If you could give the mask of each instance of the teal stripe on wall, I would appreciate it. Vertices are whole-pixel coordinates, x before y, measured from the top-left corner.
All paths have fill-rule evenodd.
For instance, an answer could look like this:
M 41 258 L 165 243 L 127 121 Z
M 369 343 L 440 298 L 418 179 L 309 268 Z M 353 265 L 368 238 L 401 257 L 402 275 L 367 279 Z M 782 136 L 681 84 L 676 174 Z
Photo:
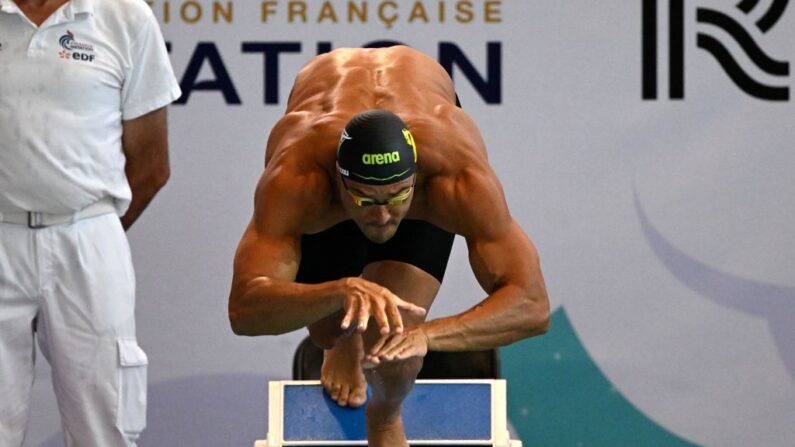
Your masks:
M 695 445 L 672 433 L 645 416 L 614 388 L 587 353 L 577 336 L 562 306 L 552 314 L 551 330 L 545 335 L 513 344 L 501 350 L 502 372 L 508 384 L 508 407 L 509 419 L 520 436 L 525 447 L 552 447 L 561 446 L 584 447 L 659 446 L 674 447 Z

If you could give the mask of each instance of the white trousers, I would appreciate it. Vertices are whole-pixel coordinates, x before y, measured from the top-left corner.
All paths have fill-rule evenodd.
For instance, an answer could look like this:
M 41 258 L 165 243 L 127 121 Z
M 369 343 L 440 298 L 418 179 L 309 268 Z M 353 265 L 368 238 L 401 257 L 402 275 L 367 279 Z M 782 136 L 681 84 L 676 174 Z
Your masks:
M 132 447 L 145 426 L 147 357 L 136 342 L 134 316 L 135 296 L 134 275 L 128 243 L 118 217 L 114 214 L 107 214 L 67 224 L 31 230 L 25 225 L 0 223 L 0 447 L 20 446 L 24 438 L 29 410 L 30 393 L 34 378 L 35 351 L 34 338 L 51 367 L 53 383 L 67 446 L 92 447 Z

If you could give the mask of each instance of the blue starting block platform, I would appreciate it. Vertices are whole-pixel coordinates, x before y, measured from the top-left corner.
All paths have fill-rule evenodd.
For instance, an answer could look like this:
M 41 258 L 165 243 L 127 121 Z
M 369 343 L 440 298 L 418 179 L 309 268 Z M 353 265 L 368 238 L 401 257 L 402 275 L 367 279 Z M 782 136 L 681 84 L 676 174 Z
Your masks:
M 407 438 L 412 446 L 466 446 L 521 447 L 521 441 L 510 441 L 507 426 L 506 403 L 506 382 L 502 380 L 418 380 L 403 404 L 402 415 Z M 339 406 L 324 393 L 319 381 L 272 381 L 269 385 L 269 428 L 267 440 L 256 441 L 255 447 L 367 446 L 364 406 L 356 409 Z

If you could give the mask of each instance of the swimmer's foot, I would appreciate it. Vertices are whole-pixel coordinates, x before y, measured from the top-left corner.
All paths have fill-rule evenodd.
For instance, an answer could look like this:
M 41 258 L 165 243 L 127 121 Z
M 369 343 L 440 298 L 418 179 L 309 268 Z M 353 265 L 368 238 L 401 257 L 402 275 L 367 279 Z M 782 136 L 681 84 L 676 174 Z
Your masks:
M 361 366 L 363 358 L 363 347 L 361 334 L 354 333 L 339 340 L 333 348 L 324 351 L 324 359 L 321 371 L 321 383 L 332 399 L 342 406 L 359 407 L 365 403 L 367 384 Z

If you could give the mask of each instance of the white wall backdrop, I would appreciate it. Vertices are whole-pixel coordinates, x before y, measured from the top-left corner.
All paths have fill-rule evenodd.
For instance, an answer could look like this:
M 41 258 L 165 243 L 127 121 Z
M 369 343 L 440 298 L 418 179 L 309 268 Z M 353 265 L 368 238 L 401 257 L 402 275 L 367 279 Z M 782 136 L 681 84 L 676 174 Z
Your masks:
M 240 338 L 229 330 L 226 309 L 234 249 L 251 214 L 254 187 L 262 169 L 265 142 L 270 128 L 282 113 L 295 72 L 316 53 L 317 42 L 331 42 L 333 47 L 356 46 L 383 39 L 400 41 L 438 57 L 441 41 L 455 45 L 484 80 L 488 81 L 488 43 L 499 44 L 501 59 L 490 61 L 501 82 L 501 97 L 488 104 L 458 64 L 452 72 L 462 103 L 479 124 L 515 217 L 538 246 L 554 309 L 564 307 L 585 348 L 612 385 L 644 415 L 667 430 L 695 444 L 735 446 L 795 446 L 795 274 L 795 108 L 792 100 L 765 100 L 742 91 L 710 52 L 699 48 L 698 33 L 716 38 L 751 80 L 792 92 L 795 54 L 795 7 L 782 0 L 761 0 L 745 14 L 734 1 L 706 0 L 684 2 L 682 29 L 669 30 L 671 0 L 657 0 L 657 99 L 642 99 L 643 3 L 614 0 L 392 1 L 207 1 L 151 0 L 185 90 L 187 68 L 199 49 L 217 49 L 225 74 L 205 56 L 194 85 L 205 81 L 209 90 L 192 89 L 186 103 L 169 110 L 173 178 L 129 234 L 137 267 L 139 340 L 150 357 L 150 426 L 140 445 L 247 445 L 266 434 L 266 380 L 289 378 L 292 353 L 304 331 L 275 338 Z M 459 239 L 433 317 L 463 311 L 484 297 L 467 266 L 465 247 Z M 58 418 L 45 361 L 40 360 L 27 446 L 60 445 Z M 730 16 L 766 56 L 787 66 L 786 74 L 771 74 L 724 28 L 697 20 L 699 8 Z M 682 35 L 684 99 L 670 99 L 669 41 Z M 300 44 L 300 50 L 266 58 L 276 69 L 266 75 L 263 53 L 243 52 L 243 42 Z M 366 23 L 348 22 L 348 3 L 369 7 Z M 784 5 L 784 12 L 766 32 L 755 22 Z M 231 21 L 213 19 L 213 5 L 233 9 Z M 265 104 L 265 85 L 278 89 L 278 103 Z M 232 105 L 220 87 L 232 85 L 241 103 Z M 306 24 L 296 14 L 290 23 L 290 8 L 306 8 Z M 262 8 L 271 11 L 263 23 Z

